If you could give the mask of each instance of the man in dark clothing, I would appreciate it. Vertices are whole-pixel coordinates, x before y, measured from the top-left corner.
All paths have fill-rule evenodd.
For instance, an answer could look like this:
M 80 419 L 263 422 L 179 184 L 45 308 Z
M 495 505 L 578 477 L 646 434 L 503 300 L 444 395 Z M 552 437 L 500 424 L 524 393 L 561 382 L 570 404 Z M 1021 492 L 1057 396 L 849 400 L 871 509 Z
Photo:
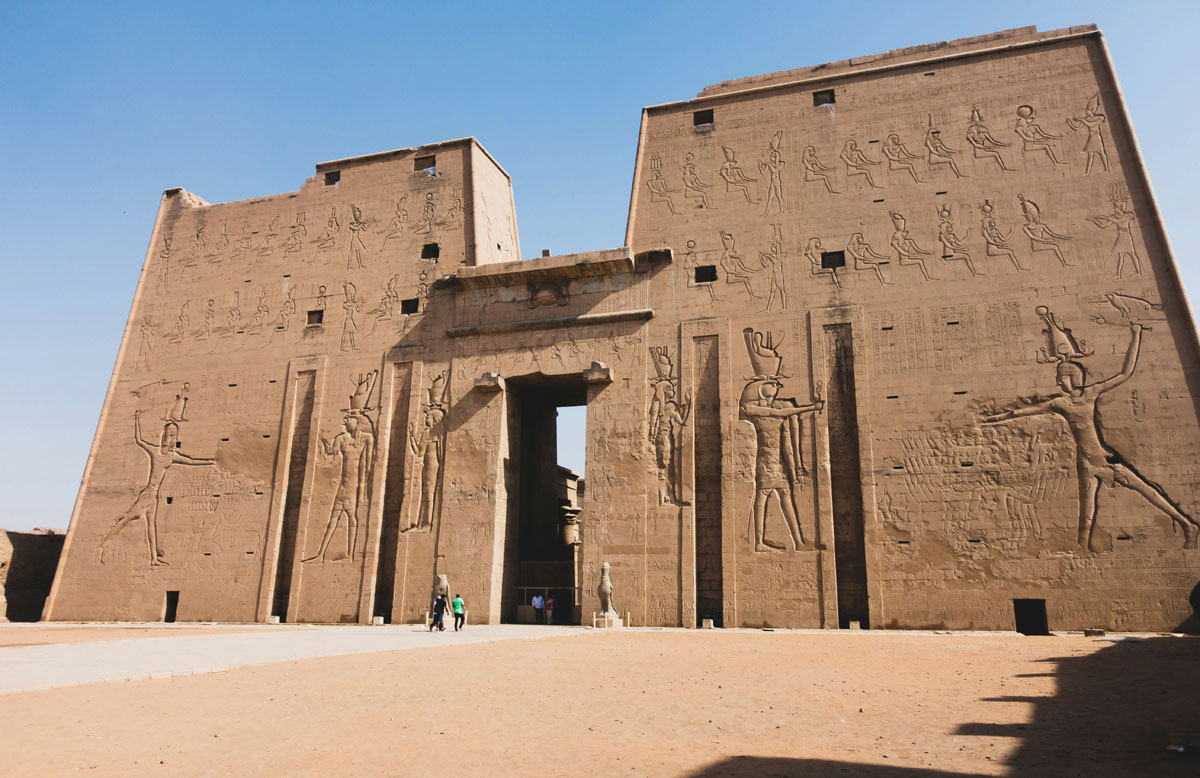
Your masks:
M 443 594 L 438 594 L 437 598 L 433 604 L 433 618 L 430 625 L 429 631 L 433 631 L 435 627 L 440 631 L 445 631 L 444 621 L 444 617 L 448 604 Z

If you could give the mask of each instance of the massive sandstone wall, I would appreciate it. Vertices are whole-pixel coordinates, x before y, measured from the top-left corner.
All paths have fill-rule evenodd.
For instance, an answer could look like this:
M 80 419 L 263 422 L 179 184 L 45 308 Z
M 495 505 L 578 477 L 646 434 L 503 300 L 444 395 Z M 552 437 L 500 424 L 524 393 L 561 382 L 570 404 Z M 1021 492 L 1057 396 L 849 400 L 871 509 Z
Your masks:
M 442 368 L 412 368 L 414 359 L 442 358 L 431 303 L 435 283 L 465 264 L 476 264 L 479 235 L 489 242 L 483 261 L 495 261 L 518 250 L 508 175 L 471 139 L 321 164 L 299 192 L 213 206 L 178 188 L 164 196 L 72 523 L 68 546 L 48 615 L 55 619 L 160 620 L 166 609 L 165 592 L 177 591 L 179 620 L 265 621 L 272 613 L 295 620 L 338 622 L 369 618 L 385 476 L 396 484 L 413 475 L 398 455 L 390 471 L 373 467 L 379 448 L 387 446 L 395 400 L 419 397 L 416 388 Z M 409 353 L 381 373 L 381 355 L 390 350 Z
M 670 246 L 677 262 L 651 282 L 656 308 L 646 339 L 678 352 L 684 386 L 706 382 L 714 334 L 721 354 L 722 461 L 696 462 L 695 484 L 722 481 L 723 608 L 741 623 L 812 624 L 869 599 L 871 625 L 1012 628 L 1012 599 L 1046 599 L 1051 626 L 1174 627 L 1187 616 L 1186 596 L 1200 573 L 1194 542 L 1199 493 L 1195 332 L 1101 38 L 1091 27 L 1040 34 L 1028 30 L 718 85 L 693 102 L 648 108 L 644 115 L 627 241 L 635 252 Z M 780 396 L 826 405 L 803 418 L 801 457 L 807 475 L 768 494 L 764 534 L 786 550 L 757 550 L 750 522 L 765 460 L 779 447 L 778 433 L 746 415 L 761 376 L 742 341 L 745 327 L 773 337 L 783 361 Z M 809 546 L 794 552 L 778 501 L 790 490 Z M 610 554 L 614 579 L 636 577 L 659 561 Z M 862 528 L 846 527 L 838 514 L 838 493 L 862 500 Z M 1095 520 L 1080 545 L 1081 506 L 1099 495 Z M 844 452 L 846 414 L 857 416 L 857 452 Z M 1058 383 L 1066 373 L 1090 387 L 1069 399 Z M 605 477 L 588 466 L 589 493 L 604 491 Z M 652 599 L 670 589 L 662 578 L 645 580 Z M 684 509 L 683 521 L 702 523 L 700 505 Z
M 212 206 L 179 189 L 165 194 L 47 613 L 51 619 L 162 619 L 176 600 L 178 620 L 419 621 L 439 575 L 470 602 L 473 622 L 511 618 L 518 603 L 521 429 L 550 415 L 535 398 L 567 395 L 588 405 L 587 474 L 578 565 L 582 613 L 599 610 L 595 589 L 603 563 L 611 563 L 616 607 L 636 624 L 692 626 L 705 617 L 730 626 L 1013 628 L 1015 600 L 1044 600 L 1051 627 L 1174 628 L 1185 618 L 1200 564 L 1194 545 L 1198 496 L 1195 332 L 1101 38 L 1091 27 L 1040 34 L 1027 29 L 714 85 L 693 101 L 645 109 L 625 248 L 521 261 L 508 176 L 471 140 L 321 164 L 300 192 Z

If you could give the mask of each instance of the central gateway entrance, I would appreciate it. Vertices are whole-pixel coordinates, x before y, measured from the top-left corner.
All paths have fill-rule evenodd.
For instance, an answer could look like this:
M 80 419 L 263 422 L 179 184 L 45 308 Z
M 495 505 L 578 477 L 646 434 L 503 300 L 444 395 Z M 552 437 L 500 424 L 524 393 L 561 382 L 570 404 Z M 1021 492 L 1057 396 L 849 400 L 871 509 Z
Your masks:
M 530 623 L 544 618 L 531 607 L 535 596 L 554 600 L 553 622 L 557 624 L 580 624 L 578 577 L 580 546 L 570 544 L 571 524 L 578 515 L 582 496 L 579 475 L 558 465 L 557 429 L 559 408 L 587 405 L 587 385 L 581 375 L 551 376 L 536 374 L 506 379 L 508 454 L 505 464 L 507 495 L 505 564 L 501 610 L 503 623 Z

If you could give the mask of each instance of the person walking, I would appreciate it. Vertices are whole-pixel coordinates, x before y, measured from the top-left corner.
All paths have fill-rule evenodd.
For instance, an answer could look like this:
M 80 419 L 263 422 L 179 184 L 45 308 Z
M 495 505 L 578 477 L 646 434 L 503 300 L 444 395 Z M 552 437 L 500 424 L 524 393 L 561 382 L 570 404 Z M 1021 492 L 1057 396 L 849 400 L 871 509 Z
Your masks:
M 539 594 L 536 594 L 532 597 L 531 604 L 535 611 L 535 623 L 541 624 L 544 623 L 544 600 L 543 596 Z
M 451 603 L 452 610 L 454 617 L 454 631 L 460 631 L 460 629 L 465 628 L 465 603 L 460 594 L 457 594 Z
M 552 614 L 555 602 L 552 597 L 547 597 L 544 602 L 544 608 L 546 623 L 549 624 L 553 624 L 553 619 Z
M 433 618 L 430 624 L 429 631 L 433 631 L 435 627 L 440 631 L 445 631 L 444 621 L 444 617 L 448 604 L 444 594 L 438 594 L 437 598 L 433 604 Z

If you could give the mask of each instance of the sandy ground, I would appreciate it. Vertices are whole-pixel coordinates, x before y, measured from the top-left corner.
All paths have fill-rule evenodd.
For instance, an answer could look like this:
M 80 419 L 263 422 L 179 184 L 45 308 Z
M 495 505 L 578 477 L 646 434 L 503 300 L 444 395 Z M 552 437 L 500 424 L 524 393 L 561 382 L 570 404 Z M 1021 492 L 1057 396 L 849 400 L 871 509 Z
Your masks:
M 176 627 L 88 626 L 30 626 L 6 624 L 0 630 L 0 648 L 10 647 L 132 639 L 142 637 L 167 637 L 184 635 L 240 633 L 253 630 L 234 627 L 180 626 Z
M 827 776 L 1200 776 L 1200 758 L 1167 749 L 1200 738 L 1200 639 L 1163 637 L 1117 644 L 1082 638 L 871 633 L 631 632 L 428 648 L 292 662 L 191 677 L 83 686 L 0 696 L 0 776 L 183 776 Z

